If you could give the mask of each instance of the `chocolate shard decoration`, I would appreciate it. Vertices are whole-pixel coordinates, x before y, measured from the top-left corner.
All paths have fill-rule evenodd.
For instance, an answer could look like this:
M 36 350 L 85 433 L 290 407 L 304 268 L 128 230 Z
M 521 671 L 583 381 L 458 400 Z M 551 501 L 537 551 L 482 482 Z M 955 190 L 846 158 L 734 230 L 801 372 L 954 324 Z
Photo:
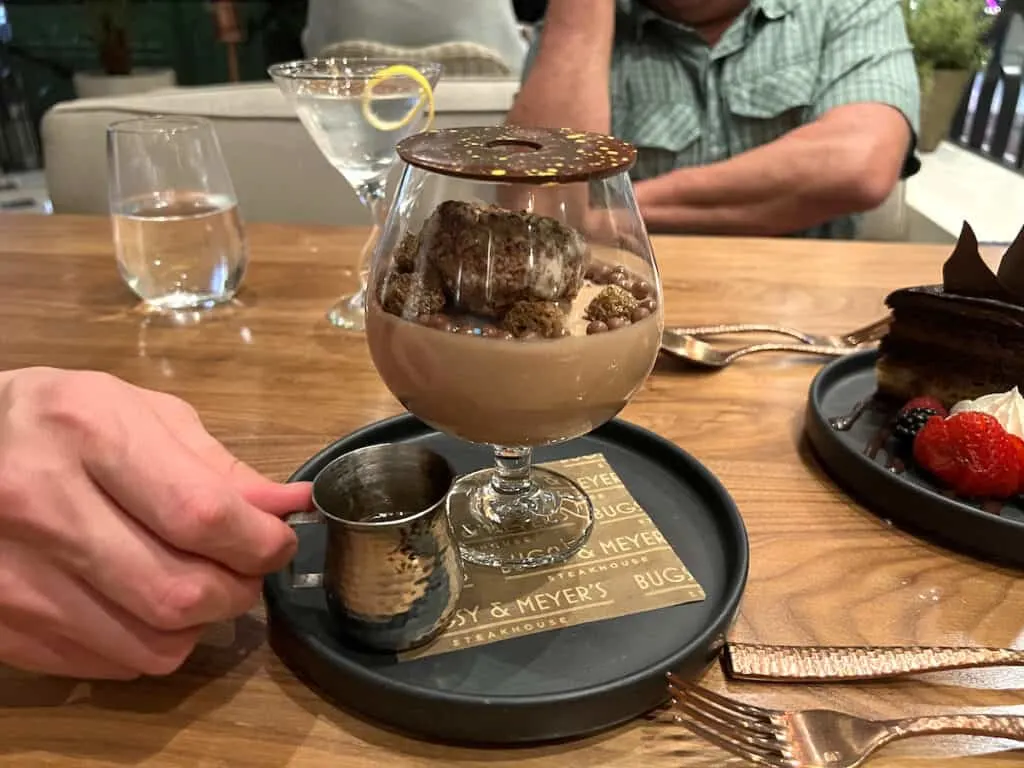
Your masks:
M 965 221 L 953 252 L 943 266 L 943 288 L 945 292 L 958 295 L 997 299 L 1006 298 L 1006 292 L 995 275 L 981 257 L 976 236 L 969 224 Z
M 1002 257 L 997 273 L 998 281 L 1005 292 L 1010 294 L 1020 303 L 1024 303 L 1024 229 L 1023 227 Z

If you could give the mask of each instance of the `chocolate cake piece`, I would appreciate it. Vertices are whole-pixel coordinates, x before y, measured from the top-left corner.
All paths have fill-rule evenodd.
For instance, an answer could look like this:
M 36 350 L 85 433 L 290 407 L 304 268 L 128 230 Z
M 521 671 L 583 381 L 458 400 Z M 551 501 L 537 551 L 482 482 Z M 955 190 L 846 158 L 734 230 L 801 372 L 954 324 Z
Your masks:
M 589 259 L 589 250 L 585 239 L 575 230 L 554 219 L 523 211 L 515 211 L 451 200 L 440 204 L 425 223 L 420 235 L 422 251 L 440 275 L 447 293 L 458 310 L 487 317 L 498 318 L 519 301 L 556 302 L 574 298 L 580 289 Z
M 975 235 L 966 221 L 955 249 L 943 268 L 943 285 L 908 287 L 893 292 L 885 299 L 893 314 L 890 330 L 881 342 L 876 370 L 879 394 L 903 402 L 918 396 L 933 395 L 949 406 L 959 401 L 1024 386 L 1024 228 L 1004 255 L 997 274 L 993 274 L 980 255 Z

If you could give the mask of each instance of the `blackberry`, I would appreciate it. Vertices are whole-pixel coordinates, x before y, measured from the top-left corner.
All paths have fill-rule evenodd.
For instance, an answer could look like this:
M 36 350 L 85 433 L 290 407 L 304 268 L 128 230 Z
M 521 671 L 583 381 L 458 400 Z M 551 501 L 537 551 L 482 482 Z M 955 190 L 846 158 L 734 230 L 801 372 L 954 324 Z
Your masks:
M 920 407 L 904 411 L 899 414 L 893 428 L 893 434 L 901 447 L 908 451 L 912 451 L 914 440 L 917 434 L 931 417 L 939 415 L 935 409 Z

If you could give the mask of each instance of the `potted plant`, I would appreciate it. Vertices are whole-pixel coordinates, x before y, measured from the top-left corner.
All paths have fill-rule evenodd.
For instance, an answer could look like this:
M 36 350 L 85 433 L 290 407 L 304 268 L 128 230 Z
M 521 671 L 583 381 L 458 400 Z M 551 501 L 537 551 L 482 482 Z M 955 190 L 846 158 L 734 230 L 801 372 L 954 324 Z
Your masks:
M 76 72 L 74 76 L 75 91 L 79 97 L 101 97 L 144 92 L 175 85 L 176 81 L 174 70 L 165 68 L 151 69 L 134 67 L 130 31 L 131 0 L 86 0 L 93 31 L 93 35 L 101 70 Z
M 909 39 L 912 46 L 921 86 L 921 125 L 918 147 L 921 152 L 932 152 L 948 134 L 951 122 L 968 82 L 975 72 L 983 68 L 989 51 L 983 41 L 993 19 L 986 14 L 987 0 L 901 0 Z

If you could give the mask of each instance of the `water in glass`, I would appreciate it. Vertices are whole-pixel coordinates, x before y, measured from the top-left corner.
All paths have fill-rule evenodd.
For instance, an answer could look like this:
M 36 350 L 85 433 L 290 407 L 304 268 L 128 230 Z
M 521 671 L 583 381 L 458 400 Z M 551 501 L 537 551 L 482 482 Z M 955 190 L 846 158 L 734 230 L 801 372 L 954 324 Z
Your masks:
M 144 301 L 155 308 L 178 309 L 218 303 L 231 298 L 238 290 L 247 262 L 246 240 L 235 200 L 227 196 L 191 192 L 169 193 L 157 199 L 147 198 L 124 201 L 121 211 L 113 213 L 113 222 L 118 268 L 129 287 Z

